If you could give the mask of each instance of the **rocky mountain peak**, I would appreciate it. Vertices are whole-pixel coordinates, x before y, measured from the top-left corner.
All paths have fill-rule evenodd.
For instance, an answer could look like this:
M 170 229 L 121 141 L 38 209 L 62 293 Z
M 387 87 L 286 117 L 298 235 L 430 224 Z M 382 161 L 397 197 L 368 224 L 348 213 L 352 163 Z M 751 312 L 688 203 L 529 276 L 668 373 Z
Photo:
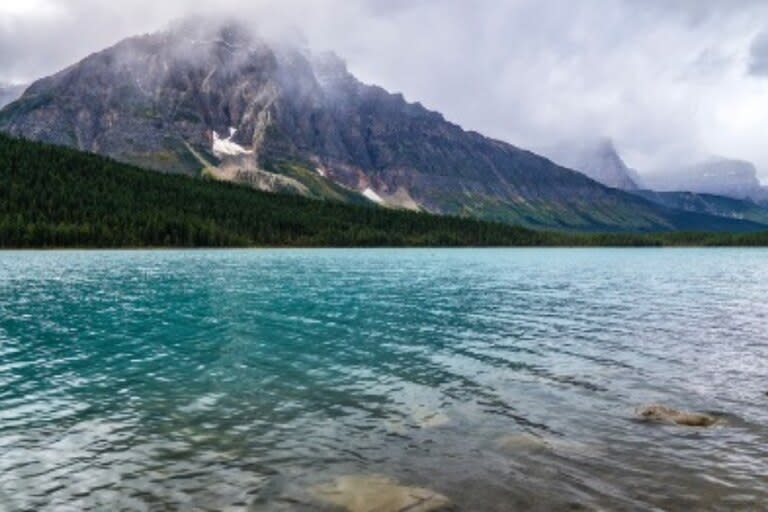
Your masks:
M 312 65 L 319 83 L 326 88 L 336 87 L 343 83 L 353 81 L 354 77 L 349 73 L 346 62 L 333 52 L 327 51 L 312 56 Z
M 206 17 L 193 16 L 178 20 L 170 24 L 164 35 L 170 39 L 181 40 L 185 39 L 200 43 L 207 42 L 219 42 L 234 47 L 246 47 L 251 44 L 255 37 L 256 31 L 243 22 L 232 18 L 211 19 Z
M 611 138 L 604 137 L 568 140 L 545 150 L 543 152 L 557 163 L 580 172 L 593 179 L 607 186 L 629 191 L 637 189 L 637 184 L 632 176 L 633 171 L 628 168 L 618 153 Z

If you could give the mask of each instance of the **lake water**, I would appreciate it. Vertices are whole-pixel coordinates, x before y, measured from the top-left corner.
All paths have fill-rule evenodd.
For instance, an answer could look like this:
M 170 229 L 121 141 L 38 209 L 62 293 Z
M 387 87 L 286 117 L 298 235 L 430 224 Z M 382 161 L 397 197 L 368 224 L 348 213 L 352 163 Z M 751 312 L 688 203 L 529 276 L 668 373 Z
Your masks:
M 768 251 L 756 249 L 470 249 L 462 250 L 301 250 L 0 252 L 0 511 L 333 510 L 312 490 L 343 475 L 381 475 L 405 485 L 423 487 L 446 496 L 461 511 L 592 510 L 767 510 L 768 498 Z M 636 406 L 655 402 L 716 415 L 720 422 L 709 429 L 641 423 L 634 416 Z

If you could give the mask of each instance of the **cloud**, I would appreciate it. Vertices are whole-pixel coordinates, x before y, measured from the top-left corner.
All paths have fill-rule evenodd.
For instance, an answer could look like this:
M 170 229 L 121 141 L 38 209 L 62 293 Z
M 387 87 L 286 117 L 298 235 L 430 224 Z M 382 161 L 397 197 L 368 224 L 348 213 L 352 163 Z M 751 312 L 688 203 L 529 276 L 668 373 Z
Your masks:
M 768 76 L 768 29 L 758 34 L 753 41 L 750 50 L 749 73 L 756 76 Z
M 28 80 L 55 71 L 125 36 L 157 30 L 178 16 L 230 14 L 269 31 L 291 26 L 301 29 L 314 49 L 333 49 L 347 60 L 351 71 L 365 81 L 378 84 L 438 111 L 462 126 L 527 148 L 547 147 L 558 140 L 587 134 L 612 137 L 630 165 L 642 171 L 716 153 L 751 160 L 768 174 L 768 147 L 762 138 L 768 127 L 768 92 L 757 74 L 768 67 L 768 54 L 754 37 L 764 28 L 768 4 L 760 0 L 678 0 L 545 0 L 387 0 L 216 0 L 141 0 L 104 2 L 100 0 L 32 0 L 41 7 L 8 14 L 0 7 L 0 81 Z
M 54 16 L 60 13 L 60 6 L 52 0 L 26 0 L 23 2 L 6 2 L 0 5 L 0 17 L 6 21 L 10 21 L 20 18 L 42 18 Z

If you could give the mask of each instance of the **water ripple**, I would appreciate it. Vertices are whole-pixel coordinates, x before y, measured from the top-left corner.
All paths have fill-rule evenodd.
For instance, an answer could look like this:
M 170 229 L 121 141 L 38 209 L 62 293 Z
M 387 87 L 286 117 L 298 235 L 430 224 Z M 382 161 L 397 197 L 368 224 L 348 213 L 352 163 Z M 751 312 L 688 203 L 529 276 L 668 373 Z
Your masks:
M 346 473 L 382 474 L 446 494 L 463 510 L 683 509 L 759 510 L 768 502 L 768 301 L 767 250 L 660 250 L 365 250 L 62 252 L 0 252 L 0 511 L 134 510 L 318 510 L 307 488 Z M 651 401 L 718 414 L 722 423 L 708 430 L 689 430 L 634 422 L 633 408 Z

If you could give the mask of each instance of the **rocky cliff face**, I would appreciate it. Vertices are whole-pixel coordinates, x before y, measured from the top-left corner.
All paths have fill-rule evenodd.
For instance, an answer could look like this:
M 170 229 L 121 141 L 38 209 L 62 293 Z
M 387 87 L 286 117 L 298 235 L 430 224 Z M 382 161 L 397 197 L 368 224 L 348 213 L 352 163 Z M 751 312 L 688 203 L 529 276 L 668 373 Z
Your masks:
M 297 45 L 267 42 L 237 24 L 212 25 L 198 21 L 183 22 L 164 32 L 128 39 L 32 85 L 23 96 L 0 112 L 0 129 L 13 135 L 75 147 L 166 172 L 201 173 L 270 190 L 350 201 L 374 201 L 385 205 L 519 223 L 536 227 L 610 230 L 671 228 L 676 224 L 670 213 L 645 200 L 603 186 L 586 177 L 525 150 L 466 131 L 417 103 L 357 81 L 335 55 L 316 55 Z
M 629 191 L 637 190 L 638 186 L 634 178 L 634 171 L 629 169 L 617 152 L 611 139 L 597 139 L 595 140 L 567 141 L 545 151 L 544 153 L 557 163 L 566 167 L 579 171 L 592 179 L 609 187 Z
M 761 184 L 757 177 L 757 173 L 754 165 L 748 162 L 723 158 L 714 158 L 707 161 L 679 169 L 673 169 L 660 173 L 643 176 L 648 188 L 658 191 L 681 191 L 717 195 L 739 199 L 768 200 L 768 191 Z
M 198 170 L 209 160 L 214 161 L 213 144 L 215 134 L 228 139 L 230 127 L 245 128 L 235 135 L 234 141 L 246 143 L 254 136 L 275 97 L 275 85 L 271 80 L 277 65 L 274 55 L 262 42 L 245 38 L 232 27 L 213 33 L 204 32 L 201 26 L 180 25 L 168 32 L 126 40 L 111 48 L 93 55 L 62 72 L 34 83 L 21 98 L 4 109 L 0 118 L 0 127 L 11 134 L 71 146 L 166 171 L 187 172 Z

